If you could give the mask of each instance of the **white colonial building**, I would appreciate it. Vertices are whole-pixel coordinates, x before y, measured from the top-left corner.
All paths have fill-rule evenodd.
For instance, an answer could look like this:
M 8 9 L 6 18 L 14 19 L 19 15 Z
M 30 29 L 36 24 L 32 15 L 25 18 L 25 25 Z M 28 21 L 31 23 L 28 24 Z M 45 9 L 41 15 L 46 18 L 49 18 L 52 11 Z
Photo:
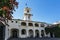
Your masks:
M 22 38 L 35 37 L 44 37 L 48 36 L 49 38 L 49 35 L 46 35 L 45 31 L 45 27 L 47 27 L 47 23 L 43 22 L 39 22 L 33 21 L 31 19 L 32 14 L 30 12 L 31 9 L 27 7 L 24 9 L 24 15 L 23 20 L 18 19 L 8 20 L 8 26 L 6 26 L 5 35 L 5 40 L 6 40 L 11 37 L 15 38 L 16 37 Z
M 19 38 L 28 38 L 28 37 L 45 37 L 47 36 L 50 37 L 49 33 L 48 35 L 46 35 L 46 33 L 45 33 L 45 27 L 47 27 L 47 23 L 44 22 L 37 22 L 37 21 L 33 21 L 31 19 L 32 14 L 30 13 L 31 9 L 29 7 L 26 7 L 24 8 L 24 16 L 22 20 L 19 19 L 8 20 L 8 22 L 7 23 L 8 25 L 6 25 L 5 26 L 3 25 L 5 23 L 1 24 L 1 22 L 0 22 L 0 26 L 1 28 L 0 29 L 1 29 L 1 32 L 0 32 L 1 36 L 0 37 L 2 36 L 5 40 L 7 40 L 8 38 L 16 38 L 19 37 Z M 2 25 L 4 26 L 2 27 Z M 3 34 L 2 34 L 3 33 Z M 3 35 L 3 36 L 2 36 Z

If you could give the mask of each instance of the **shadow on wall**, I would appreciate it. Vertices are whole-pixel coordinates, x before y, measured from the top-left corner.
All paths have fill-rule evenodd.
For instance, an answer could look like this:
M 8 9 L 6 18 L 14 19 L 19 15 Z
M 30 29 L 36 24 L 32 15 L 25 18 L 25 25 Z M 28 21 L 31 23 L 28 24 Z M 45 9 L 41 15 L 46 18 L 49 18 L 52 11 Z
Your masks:
M 0 23 L 0 40 L 4 40 L 5 38 L 5 26 L 1 21 Z

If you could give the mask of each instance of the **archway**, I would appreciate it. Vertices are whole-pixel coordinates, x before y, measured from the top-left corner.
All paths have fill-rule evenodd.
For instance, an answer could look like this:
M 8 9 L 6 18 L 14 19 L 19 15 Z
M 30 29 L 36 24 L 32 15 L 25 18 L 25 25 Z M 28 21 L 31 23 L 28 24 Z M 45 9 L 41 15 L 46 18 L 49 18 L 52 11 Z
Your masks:
M 1 21 L 0 23 L 0 40 L 4 40 L 5 38 L 5 26 Z
M 28 26 L 33 26 L 33 23 L 28 23 Z
M 26 34 L 26 30 L 24 29 L 21 30 L 22 35 L 25 35 Z
M 39 30 L 35 30 L 35 34 L 36 36 L 34 37 L 39 37 Z
M 21 22 L 22 27 L 23 26 L 26 26 L 26 22 Z
M 41 36 L 44 37 L 44 30 L 41 30 Z
M 37 23 L 35 23 L 35 27 L 39 27 L 39 24 Z
M 33 30 L 31 28 L 29 31 L 29 36 L 32 37 L 33 37 Z
M 11 37 L 14 38 L 18 38 L 19 36 L 19 30 L 17 29 L 11 29 Z

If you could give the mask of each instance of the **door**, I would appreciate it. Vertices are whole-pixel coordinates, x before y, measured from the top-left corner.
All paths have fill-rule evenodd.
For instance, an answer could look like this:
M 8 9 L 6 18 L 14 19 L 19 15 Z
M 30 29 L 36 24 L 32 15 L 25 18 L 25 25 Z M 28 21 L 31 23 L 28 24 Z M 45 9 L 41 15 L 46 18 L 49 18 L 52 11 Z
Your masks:
M 19 33 L 17 29 L 12 29 L 12 30 L 11 34 L 12 32 L 12 37 L 15 38 L 17 38 L 19 35 Z
M 36 36 L 34 37 L 39 37 L 39 30 L 35 30 L 35 31 Z

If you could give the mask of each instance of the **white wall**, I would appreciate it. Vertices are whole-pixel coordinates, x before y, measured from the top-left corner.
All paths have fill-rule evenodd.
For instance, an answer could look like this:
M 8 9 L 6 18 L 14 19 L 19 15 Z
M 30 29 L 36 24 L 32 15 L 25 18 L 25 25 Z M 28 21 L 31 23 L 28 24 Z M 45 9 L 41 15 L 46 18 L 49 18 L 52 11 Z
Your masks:
M 35 30 L 39 30 L 39 34 L 41 38 L 41 30 L 45 30 L 46 25 L 45 23 L 45 27 L 41 27 L 41 23 L 37 23 L 39 24 L 39 27 L 35 27 L 35 25 L 34 24 L 38 22 L 32 22 L 31 20 L 31 23 L 33 23 L 33 26 L 28 26 L 28 23 L 30 23 L 30 21 L 17 21 L 17 24 L 15 20 L 13 20 L 13 24 L 10 20 L 8 21 L 9 27 L 8 26 L 6 32 L 8 33 L 5 33 L 9 35 L 6 35 L 6 38 L 10 37 L 11 33 L 11 29 L 15 29 L 14 28 L 19 30 L 19 36 L 20 38 L 24 38 L 29 37 L 29 33 L 28 33 L 30 29 L 32 29 L 34 33 L 33 35 L 35 38 Z M 22 35 L 21 32 L 22 29 L 26 29 L 27 32 L 26 35 Z M 25 26 L 21 26 L 21 22 L 26 22 L 27 25 Z M 8 30 L 9 28 L 9 32 Z

